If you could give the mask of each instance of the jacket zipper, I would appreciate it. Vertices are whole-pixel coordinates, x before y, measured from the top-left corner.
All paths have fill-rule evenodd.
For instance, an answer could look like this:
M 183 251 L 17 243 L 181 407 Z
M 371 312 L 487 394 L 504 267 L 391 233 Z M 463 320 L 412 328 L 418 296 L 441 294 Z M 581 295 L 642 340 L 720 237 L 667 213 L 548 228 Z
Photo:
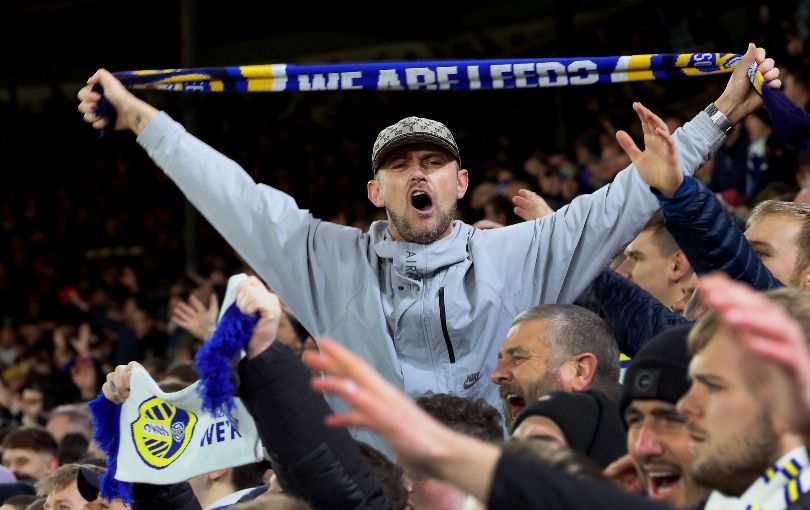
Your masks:
M 438 292 L 440 312 L 441 327 L 449 357 L 450 363 L 455 363 L 455 354 L 449 335 L 446 321 L 445 298 L 445 291 L 444 287 L 441 287 Z

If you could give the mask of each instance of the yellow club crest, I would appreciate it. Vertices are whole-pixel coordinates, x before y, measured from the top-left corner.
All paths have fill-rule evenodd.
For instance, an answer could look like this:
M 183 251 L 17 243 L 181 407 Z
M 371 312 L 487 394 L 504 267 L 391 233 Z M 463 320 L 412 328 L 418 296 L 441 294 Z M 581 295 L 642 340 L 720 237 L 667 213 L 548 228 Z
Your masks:
M 139 405 L 139 417 L 131 425 L 133 438 L 137 453 L 147 465 L 156 469 L 164 469 L 180 457 L 189 443 L 198 420 L 195 414 L 167 403 L 156 396 L 152 396 Z

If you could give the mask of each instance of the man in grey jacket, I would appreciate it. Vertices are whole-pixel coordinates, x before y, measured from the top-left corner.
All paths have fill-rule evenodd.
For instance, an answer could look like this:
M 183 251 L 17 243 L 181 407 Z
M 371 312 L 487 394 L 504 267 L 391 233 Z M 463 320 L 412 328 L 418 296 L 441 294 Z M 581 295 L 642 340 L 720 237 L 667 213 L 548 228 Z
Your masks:
M 79 93 L 79 110 L 96 129 L 107 127 L 107 119 L 96 116 L 95 109 L 101 97 L 91 86 L 100 84 L 108 101 L 117 110 L 116 130 L 132 130 L 138 142 L 230 244 L 278 294 L 312 335 L 331 335 L 370 362 L 387 379 L 413 397 L 428 391 L 454 393 L 469 398 L 484 397 L 492 406 L 499 406 L 498 388 L 488 379 L 497 362 L 498 348 L 517 313 L 539 303 L 571 303 L 608 262 L 609 258 L 633 238 L 659 206 L 634 164 L 618 174 L 613 183 L 590 195 L 581 196 L 555 214 L 530 222 L 484 232 L 453 218 L 456 203 L 467 192 L 468 176 L 453 136 L 442 123 L 410 116 L 380 132 L 372 153 L 373 179 L 368 182 L 368 197 L 377 207 L 385 207 L 390 221 L 376 221 L 367 232 L 318 220 L 282 192 L 253 181 L 243 168 L 186 132 L 179 124 L 127 91 L 108 71 L 98 70 Z M 702 112 L 675 133 L 678 154 L 686 172 L 693 173 L 724 140 L 725 130 L 762 104 L 744 71 L 756 59 L 768 82 L 778 78 L 778 71 L 762 49 L 751 45 L 710 114 Z M 634 106 L 644 125 L 646 145 L 656 142 L 655 130 L 665 124 L 638 103 Z M 640 162 L 662 154 L 647 150 L 636 158 Z

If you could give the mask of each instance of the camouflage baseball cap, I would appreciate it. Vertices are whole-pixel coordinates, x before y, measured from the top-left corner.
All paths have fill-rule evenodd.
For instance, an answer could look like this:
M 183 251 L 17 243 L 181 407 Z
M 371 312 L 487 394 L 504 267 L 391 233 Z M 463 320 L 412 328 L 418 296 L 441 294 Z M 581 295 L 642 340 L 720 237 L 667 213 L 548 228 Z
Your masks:
M 437 145 L 448 151 L 460 162 L 459 149 L 450 130 L 442 123 L 434 120 L 412 116 L 405 118 L 381 131 L 377 137 L 372 150 L 372 172 L 375 173 L 383 159 L 394 149 L 401 146 L 419 143 L 429 143 Z

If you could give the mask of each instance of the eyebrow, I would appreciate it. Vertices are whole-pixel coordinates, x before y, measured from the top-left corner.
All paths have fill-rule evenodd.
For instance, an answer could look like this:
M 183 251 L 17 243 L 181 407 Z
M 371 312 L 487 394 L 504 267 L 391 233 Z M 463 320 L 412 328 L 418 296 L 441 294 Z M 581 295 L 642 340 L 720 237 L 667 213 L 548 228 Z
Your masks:
M 514 347 L 510 347 L 505 350 L 505 354 L 507 354 L 511 356 L 522 355 L 527 355 L 531 352 L 529 350 L 521 346 L 516 346 Z
M 682 419 L 685 417 L 674 408 L 658 407 L 651 410 L 650 414 L 656 417 L 671 418 L 675 418 Z
M 504 359 L 502 357 L 509 356 L 513 357 L 520 356 L 526 356 L 530 355 L 530 351 L 525 348 L 521 346 L 514 346 L 505 349 L 498 352 L 498 360 Z
M 664 403 L 660 404 L 662 405 L 657 405 L 649 409 L 646 413 L 644 412 L 633 404 L 628 405 L 625 414 L 631 413 L 638 414 L 666 414 L 677 413 L 674 405 L 670 406 Z
M 691 377 L 692 380 L 701 383 L 705 385 L 719 385 L 726 386 L 726 381 L 722 376 L 711 374 L 693 374 Z
M 623 416 L 626 421 L 629 417 L 643 416 L 642 415 L 643 413 L 638 409 L 634 407 L 631 404 L 625 411 Z
M 771 244 L 765 241 L 761 240 L 748 240 L 749 244 L 753 247 L 761 247 L 772 248 Z

